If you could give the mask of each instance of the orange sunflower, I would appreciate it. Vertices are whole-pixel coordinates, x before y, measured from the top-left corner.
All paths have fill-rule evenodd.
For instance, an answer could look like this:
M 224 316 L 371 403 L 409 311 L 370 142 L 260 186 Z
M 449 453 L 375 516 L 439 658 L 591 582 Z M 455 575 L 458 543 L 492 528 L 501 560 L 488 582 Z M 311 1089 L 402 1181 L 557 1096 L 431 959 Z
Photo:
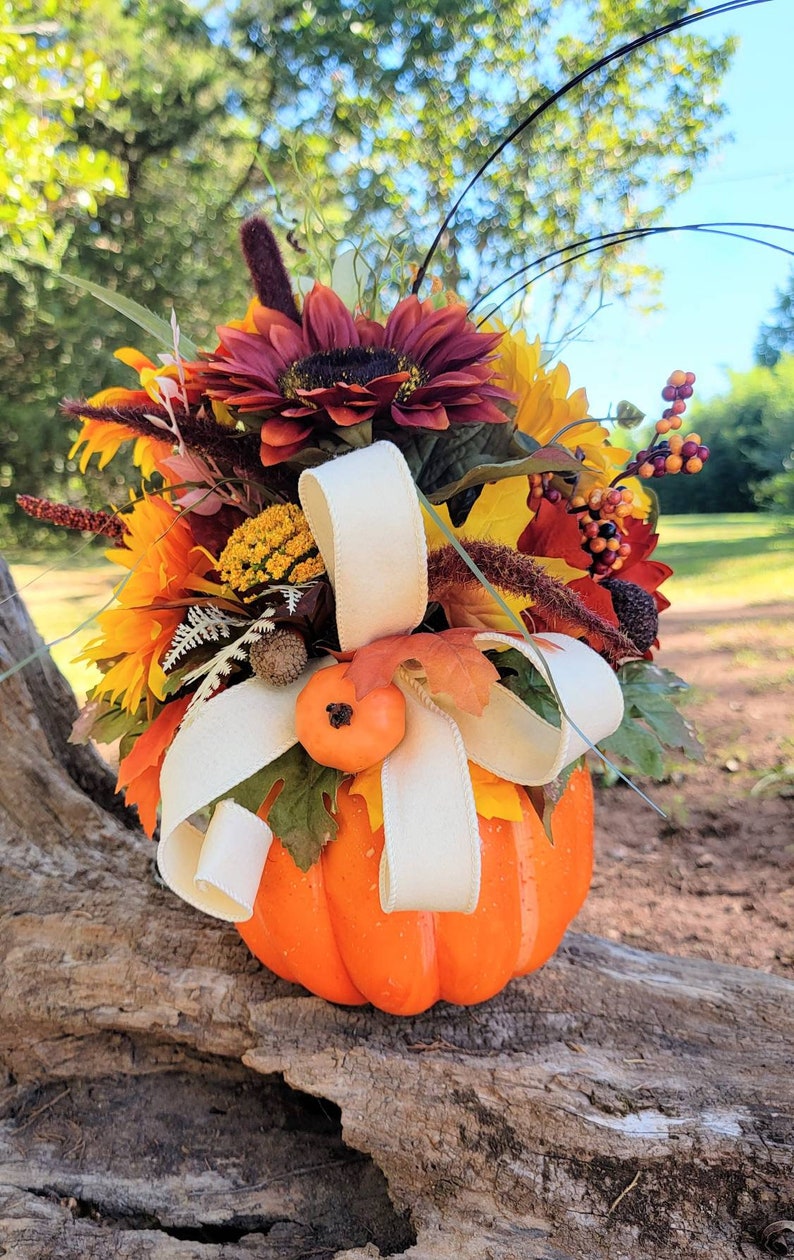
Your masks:
M 149 479 L 153 472 L 160 470 L 160 463 L 172 454 L 173 442 L 167 438 L 163 441 L 139 435 L 122 423 L 116 423 L 86 417 L 82 419 L 82 428 L 69 453 L 69 458 L 74 458 L 80 450 L 80 472 L 85 472 L 92 455 L 99 454 L 98 467 L 103 469 L 115 455 L 123 444 L 133 441 L 133 462 L 140 468 L 144 478 Z M 87 400 L 91 406 L 147 406 L 161 398 L 161 380 L 178 380 L 180 371 L 175 363 L 155 364 L 141 352 L 131 347 L 124 347 L 114 351 L 114 356 L 139 374 L 140 389 L 113 387 L 101 391 Z M 187 372 L 185 388 L 189 402 L 199 402 L 202 389 L 191 380 L 188 369 L 183 364 L 183 371 Z
M 208 552 L 197 544 L 187 517 L 161 498 L 144 495 L 125 518 L 124 546 L 107 551 L 107 557 L 130 572 L 116 589 L 117 606 L 99 615 L 100 637 L 88 645 L 81 658 L 96 663 L 105 674 L 95 693 L 134 713 L 144 700 L 151 716 L 154 701 L 164 701 L 167 680 L 161 664 L 188 605 L 199 602 L 202 596 L 224 597 L 223 587 L 206 577 L 216 563 Z

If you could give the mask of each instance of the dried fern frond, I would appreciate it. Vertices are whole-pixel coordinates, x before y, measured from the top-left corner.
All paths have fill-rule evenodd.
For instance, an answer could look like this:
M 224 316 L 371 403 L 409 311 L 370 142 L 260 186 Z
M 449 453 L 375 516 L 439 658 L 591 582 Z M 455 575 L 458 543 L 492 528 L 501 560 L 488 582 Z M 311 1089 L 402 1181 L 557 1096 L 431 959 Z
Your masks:
M 259 618 L 249 624 L 245 632 L 223 648 L 208 661 L 198 666 L 186 674 L 183 681 L 187 684 L 202 680 L 191 701 L 186 714 L 186 721 L 193 715 L 204 701 L 210 698 L 232 671 L 235 665 L 247 663 L 251 646 L 258 641 L 260 636 L 272 632 L 275 628 L 275 622 L 271 619 L 275 609 L 269 606 Z
M 230 638 L 235 627 L 244 626 L 250 622 L 248 618 L 236 616 L 212 605 L 193 605 L 188 608 L 186 617 L 177 629 L 172 639 L 169 650 L 163 661 L 163 669 L 167 673 L 181 660 L 192 651 L 208 643 Z

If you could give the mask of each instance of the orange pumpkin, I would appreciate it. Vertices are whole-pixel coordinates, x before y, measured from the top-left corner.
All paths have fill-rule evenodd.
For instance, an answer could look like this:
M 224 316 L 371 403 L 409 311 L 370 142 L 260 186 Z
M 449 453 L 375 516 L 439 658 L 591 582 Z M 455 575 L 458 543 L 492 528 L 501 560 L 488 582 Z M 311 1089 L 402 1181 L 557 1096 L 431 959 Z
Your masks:
M 274 840 L 263 872 L 252 919 L 236 926 L 251 950 L 270 970 L 328 1000 L 343 1004 L 370 1003 L 394 1015 L 416 1015 L 441 999 L 465 1006 L 494 997 L 511 978 L 536 970 L 553 954 L 587 894 L 592 870 L 593 798 L 588 771 L 576 768 L 553 815 L 553 847 L 524 793 L 522 822 L 480 819 L 482 874 L 480 900 L 474 914 L 381 911 L 377 882 L 384 830 L 371 831 L 365 802 L 342 785 L 338 799 L 338 834 L 307 873 L 301 872 L 278 840 Z

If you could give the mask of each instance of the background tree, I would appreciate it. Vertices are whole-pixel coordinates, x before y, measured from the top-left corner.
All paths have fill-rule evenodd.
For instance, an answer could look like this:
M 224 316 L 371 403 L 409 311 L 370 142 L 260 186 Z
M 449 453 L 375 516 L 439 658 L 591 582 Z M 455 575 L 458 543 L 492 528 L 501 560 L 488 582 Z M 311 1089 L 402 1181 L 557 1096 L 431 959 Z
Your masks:
M 633 0 L 619 7 L 583 0 L 510 1 L 488 8 L 472 0 L 429 0 L 341 7 L 333 0 L 274 0 L 267 6 L 245 0 L 203 8 L 177 0 L 65 0 L 57 6 L 58 33 L 38 31 L 35 47 L 48 56 L 59 41 L 100 62 L 119 95 L 96 109 L 77 96 L 68 108 L 69 144 L 100 154 L 126 175 L 127 191 L 87 210 L 62 197 L 56 222 L 71 233 L 63 270 L 124 291 L 160 312 L 171 302 L 201 344 L 212 340 L 212 323 L 240 311 L 249 289 L 235 241 L 240 219 L 261 207 L 313 251 L 305 256 L 288 250 L 290 263 L 316 273 L 318 254 L 330 259 L 342 239 L 396 238 L 406 261 L 419 261 L 452 198 L 530 99 L 538 100 L 603 49 L 675 16 L 682 6 L 662 0 Z M 728 63 L 731 43 L 712 44 L 704 34 L 686 33 L 651 46 L 559 105 L 538 129 L 496 166 L 453 224 L 433 269 L 468 292 L 499 279 L 513 264 L 579 236 L 652 219 L 686 186 L 714 143 L 721 112 L 715 89 Z M 26 278 L 0 274 L 0 358 L 6 397 L 0 416 L 0 521 L 11 513 L 15 489 L 75 496 L 86 493 L 67 459 L 70 429 L 57 414 L 57 400 L 130 378 L 109 352 L 137 337 L 127 322 L 43 272 Z M 620 293 L 647 274 L 625 254 L 619 265 L 614 255 L 560 274 L 548 303 L 553 312 L 563 295 L 584 301 L 597 287 Z M 41 5 L 16 5 L 15 22 L 33 21 Z M 96 492 L 101 499 L 114 489 L 106 481 Z
M 89 47 L 79 48 L 65 34 L 58 19 L 58 0 L 13 7 L 9 0 L 1 0 L 0 7 L 0 144 L 4 158 L 0 167 L 0 271 L 12 270 L 20 284 L 26 279 L 19 265 L 25 262 L 52 266 L 64 252 L 75 218 L 96 215 L 101 199 L 125 192 L 123 164 L 102 148 L 80 142 L 75 124 L 78 114 L 99 119 L 119 92 L 112 86 L 105 63 Z
M 756 363 L 773 368 L 783 354 L 794 354 L 794 270 L 785 285 L 777 293 L 777 301 L 770 315 L 769 321 L 761 325 L 755 351 Z

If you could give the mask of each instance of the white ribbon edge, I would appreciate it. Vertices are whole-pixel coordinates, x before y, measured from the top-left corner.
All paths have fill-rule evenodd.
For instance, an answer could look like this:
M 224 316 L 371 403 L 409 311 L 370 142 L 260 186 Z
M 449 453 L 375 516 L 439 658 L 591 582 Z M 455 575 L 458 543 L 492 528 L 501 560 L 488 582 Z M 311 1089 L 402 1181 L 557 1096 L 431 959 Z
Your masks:
M 623 696 L 617 676 L 607 662 L 583 641 L 552 632 L 526 640 L 498 632 L 482 631 L 474 639 L 478 647 L 516 648 L 552 683 L 562 703 L 560 728 L 548 723 L 500 683 L 493 683 L 490 700 L 481 716 L 471 715 L 444 702 L 443 696 L 434 698 L 457 722 L 470 760 L 507 781 L 529 786 L 548 784 L 587 750 L 618 728 L 623 716 Z M 543 640 L 553 645 L 552 651 L 544 651 Z
M 205 702 L 178 731 L 164 759 L 160 781 L 162 802 L 161 837 L 157 851 L 157 864 L 162 878 L 171 890 L 195 907 L 224 920 L 239 922 L 250 919 L 273 832 L 259 817 L 232 801 L 220 801 L 205 832 L 189 820 L 219 797 L 275 760 L 297 742 L 295 727 L 295 701 L 309 677 L 336 662 L 328 657 L 310 662 L 298 680 L 285 687 L 272 687 L 254 677 Z M 221 852 L 228 858 L 228 866 L 221 859 Z

